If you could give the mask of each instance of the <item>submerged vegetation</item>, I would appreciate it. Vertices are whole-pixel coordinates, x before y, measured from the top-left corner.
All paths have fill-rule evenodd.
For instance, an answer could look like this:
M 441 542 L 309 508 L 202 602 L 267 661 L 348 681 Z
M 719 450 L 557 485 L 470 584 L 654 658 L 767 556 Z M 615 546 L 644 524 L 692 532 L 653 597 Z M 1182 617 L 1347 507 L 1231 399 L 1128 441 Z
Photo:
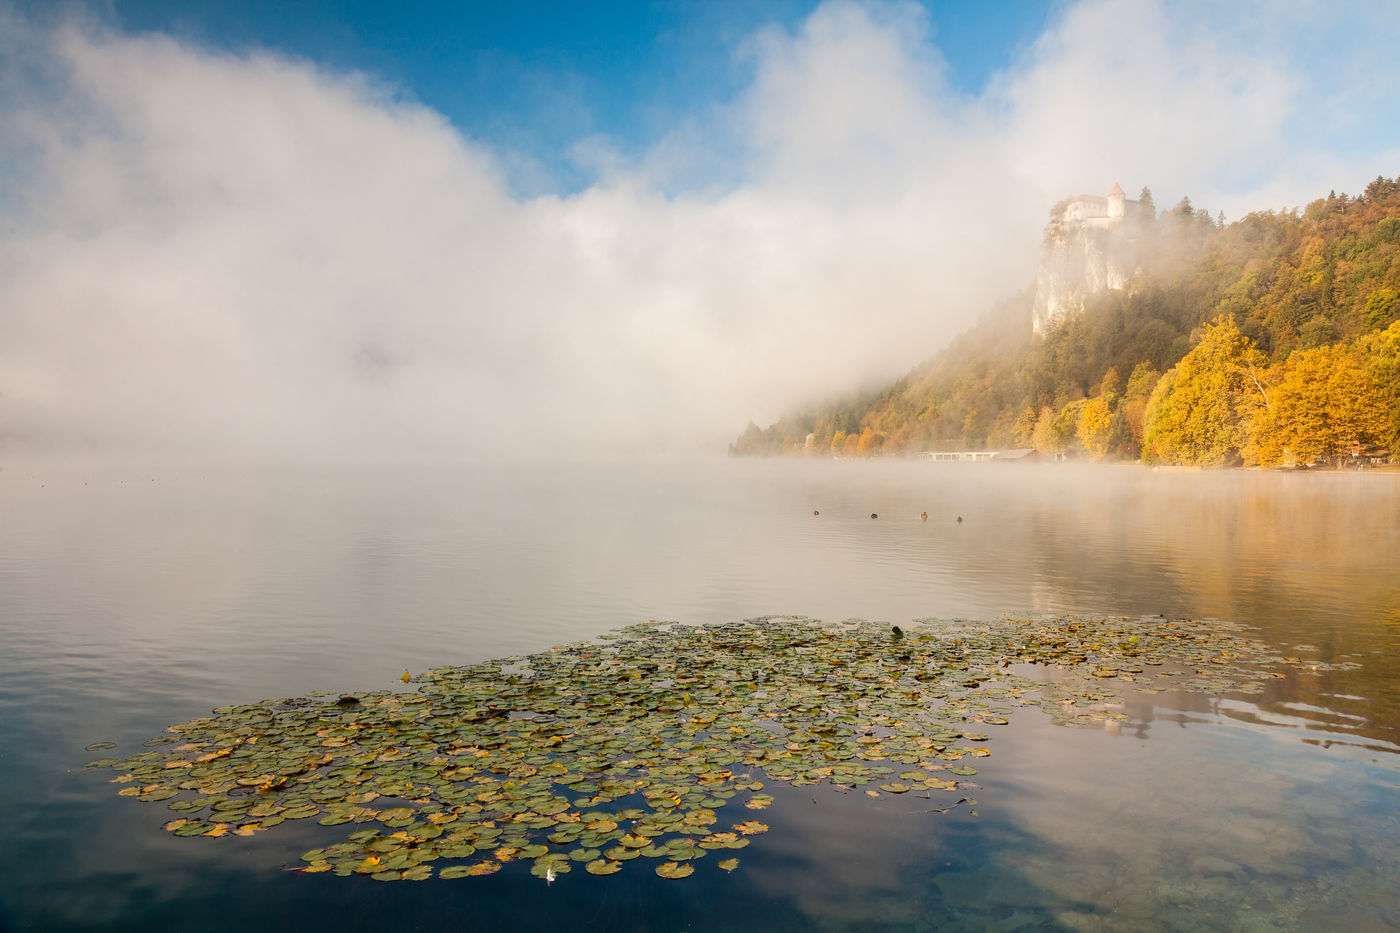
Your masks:
M 1038 707 L 1065 725 L 1094 725 L 1120 717 L 1118 690 L 1257 691 L 1296 658 L 1283 656 L 1227 623 L 1161 619 L 1056 618 L 975 623 L 920 620 L 903 628 L 856 620 L 833 625 L 799 617 L 775 617 L 702 627 L 650 623 L 540 654 L 426 672 L 417 693 L 313 694 L 216 709 L 210 716 L 171 726 L 139 753 L 87 763 L 118 770 L 119 795 L 164 804 L 175 814 L 164 828 L 180 837 L 248 836 L 300 819 L 354 831 L 302 855 L 302 870 L 391 881 L 487 875 L 512 862 L 529 862 L 532 873 L 551 882 L 576 866 L 596 876 L 616 873 L 632 860 L 645 860 L 661 878 L 684 879 L 706 855 L 744 848 L 769 827 L 753 816 L 772 805 L 781 816 L 782 787 L 825 784 L 871 796 L 922 796 L 919 813 L 943 812 L 976 802 L 961 793 L 978 770 L 969 762 L 990 755 L 991 733 L 1024 707 Z M 732 872 L 740 861 L 725 856 L 716 868 Z
M 1359 445 L 1400 446 L 1400 181 L 1380 177 L 1357 198 L 1332 194 L 1298 211 L 1256 212 L 1228 225 L 1184 201 L 1146 223 L 1141 263 L 1124 290 L 1101 292 L 1040 336 L 1032 335 L 1029 291 L 995 309 L 944 351 L 887 388 L 786 416 L 764 430 L 752 424 L 730 448 L 736 454 L 902 455 L 921 451 L 1035 447 L 1045 452 L 1111 460 L 1274 466 L 1338 460 Z

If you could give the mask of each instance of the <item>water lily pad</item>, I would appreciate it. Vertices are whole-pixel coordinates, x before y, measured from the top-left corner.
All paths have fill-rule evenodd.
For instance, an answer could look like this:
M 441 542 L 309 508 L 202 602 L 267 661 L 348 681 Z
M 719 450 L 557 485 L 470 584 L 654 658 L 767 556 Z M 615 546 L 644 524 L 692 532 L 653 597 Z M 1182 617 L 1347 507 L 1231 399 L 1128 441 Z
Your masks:
M 716 834 L 717 810 L 737 797 L 749 809 L 777 808 L 783 796 L 758 793 L 766 782 L 785 781 L 795 787 L 829 783 L 875 796 L 957 787 L 939 775 L 971 776 L 976 769 L 943 763 L 988 755 L 986 735 L 964 730 L 968 723 L 1006 724 L 1017 706 L 1033 705 L 1070 725 L 1095 725 L 1122 716 L 1113 687 L 1156 660 L 1174 662 L 1152 686 L 1201 692 L 1257 689 L 1277 671 L 1250 670 L 1284 660 L 1225 624 L 1054 618 L 989 623 L 912 623 L 896 644 L 878 624 L 852 620 L 831 626 L 800 618 L 767 618 L 720 626 L 629 626 L 600 647 L 575 645 L 526 657 L 431 671 L 416 678 L 419 693 L 362 692 L 321 694 L 325 699 L 274 699 L 217 708 L 213 714 L 173 726 L 135 755 L 92 762 L 117 771 L 118 795 L 162 801 L 185 818 L 165 824 L 177 835 L 248 835 L 314 817 L 323 825 L 366 824 L 303 862 L 338 875 L 396 873 L 397 880 L 423 875 L 427 862 L 448 863 L 493 850 L 540 865 L 625 861 L 643 854 L 680 864 L 719 848 L 740 848 L 768 827 L 752 820 Z M 1025 681 L 1002 667 L 1004 657 L 1030 659 L 1059 669 L 1052 682 Z M 486 869 L 442 863 L 440 877 L 460 877 Z M 646 802 L 611 813 L 601 804 Z
M 668 861 L 656 866 L 655 871 L 658 876 L 668 879 L 678 879 L 687 877 L 694 873 L 694 866 L 673 861 Z
M 731 858 L 729 859 L 722 860 L 717 863 L 719 868 L 727 872 L 733 872 L 739 865 L 741 861 L 737 858 Z
M 595 875 L 607 875 L 612 874 L 620 870 L 621 866 L 621 862 L 611 859 L 596 859 L 591 861 L 585 866 L 585 870 L 589 873 Z
M 501 865 L 498 861 L 487 860 L 466 866 L 466 874 L 472 876 L 479 876 L 492 874 L 500 870 Z

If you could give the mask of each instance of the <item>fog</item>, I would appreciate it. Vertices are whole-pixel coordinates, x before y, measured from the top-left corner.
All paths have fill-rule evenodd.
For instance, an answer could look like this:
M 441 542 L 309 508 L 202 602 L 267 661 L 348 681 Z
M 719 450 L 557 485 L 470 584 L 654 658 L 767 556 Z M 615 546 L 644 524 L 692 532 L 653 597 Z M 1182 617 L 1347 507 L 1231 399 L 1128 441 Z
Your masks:
M 970 324 L 989 303 L 1029 286 L 1047 208 L 1065 194 L 1150 185 L 1163 208 L 1182 196 L 1226 214 L 1299 205 L 1331 188 L 1354 191 L 1400 162 L 1390 99 L 1400 68 L 1384 46 L 1400 24 L 1396 9 L 1164 4 L 1096 0 L 1065 5 L 1042 36 L 976 95 L 954 90 L 928 15 L 916 5 L 823 3 L 796 30 L 764 29 L 735 45 L 733 67 L 751 77 L 736 100 L 706 102 L 635 158 L 618 155 L 603 139 L 578 141 L 595 182 L 574 194 L 521 195 L 511 186 L 511 158 L 371 75 L 341 73 L 264 52 L 230 55 L 156 35 L 127 36 L 82 18 L 39 25 L 0 5 L 0 455 L 294 462 L 421 462 L 721 451 L 750 418 L 766 423 L 793 405 L 899 375 Z

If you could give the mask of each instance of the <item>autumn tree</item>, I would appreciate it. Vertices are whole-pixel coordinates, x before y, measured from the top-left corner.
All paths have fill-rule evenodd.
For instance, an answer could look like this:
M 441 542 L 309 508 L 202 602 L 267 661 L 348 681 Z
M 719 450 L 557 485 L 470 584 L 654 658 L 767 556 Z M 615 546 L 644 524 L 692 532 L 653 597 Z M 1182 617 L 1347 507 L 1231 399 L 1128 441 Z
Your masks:
M 1340 465 L 1355 443 L 1372 443 L 1384 439 L 1390 427 L 1386 393 L 1380 383 L 1364 369 L 1355 351 L 1341 345 L 1294 351 L 1282 367 L 1279 381 L 1267 391 L 1267 404 L 1257 408 L 1249 426 L 1253 452 L 1260 465 L 1305 464 L 1330 458 Z
M 1372 327 L 1380 327 L 1388 322 L 1400 306 L 1400 297 L 1394 289 L 1382 287 L 1374 290 L 1369 296 L 1364 309 L 1366 316 L 1367 324 Z
M 1072 422 L 1067 424 L 1057 411 L 1049 406 L 1044 406 L 1041 410 L 1032 433 L 1032 441 L 1035 448 L 1041 451 L 1056 454 L 1068 452 L 1076 426 Z
M 1400 447 L 1400 320 L 1381 332 L 1367 335 L 1359 341 L 1358 349 L 1362 356 L 1367 372 L 1380 388 L 1388 409 L 1388 430 L 1382 441 L 1393 449 Z
M 1235 460 L 1246 443 L 1246 416 L 1260 390 L 1256 378 L 1262 357 L 1228 317 L 1222 316 L 1207 326 L 1200 341 L 1159 384 L 1148 404 L 1145 442 L 1159 460 L 1200 465 L 1224 465 Z
M 1113 441 L 1113 432 L 1114 412 L 1108 400 L 1103 396 L 1097 396 L 1084 402 L 1080 405 L 1076 422 L 1076 435 L 1087 452 L 1095 459 L 1103 459 L 1108 453 Z

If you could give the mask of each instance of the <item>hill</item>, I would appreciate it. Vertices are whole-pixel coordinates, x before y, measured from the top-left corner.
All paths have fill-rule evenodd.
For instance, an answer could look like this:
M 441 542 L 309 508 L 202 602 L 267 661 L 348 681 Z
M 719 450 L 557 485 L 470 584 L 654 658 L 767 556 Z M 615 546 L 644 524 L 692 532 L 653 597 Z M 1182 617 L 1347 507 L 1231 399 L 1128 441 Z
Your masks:
M 887 387 L 787 415 L 765 429 L 753 424 L 731 445 L 731 453 L 866 456 L 912 455 L 923 451 L 1029 447 L 1072 456 L 1210 465 L 1233 464 L 1287 465 L 1348 458 L 1357 445 L 1400 446 L 1400 181 L 1379 177 L 1358 197 L 1330 194 L 1294 211 L 1261 211 L 1227 225 L 1183 201 L 1158 216 L 1145 189 L 1146 213 L 1139 218 L 1130 274 L 1114 288 L 1076 293 L 1076 308 L 1031 326 L 1038 295 L 1031 288 L 983 314 L 978 323 L 925 363 Z M 1062 201 L 1047 227 L 1047 251 L 1064 250 L 1056 213 L 1064 214 Z

